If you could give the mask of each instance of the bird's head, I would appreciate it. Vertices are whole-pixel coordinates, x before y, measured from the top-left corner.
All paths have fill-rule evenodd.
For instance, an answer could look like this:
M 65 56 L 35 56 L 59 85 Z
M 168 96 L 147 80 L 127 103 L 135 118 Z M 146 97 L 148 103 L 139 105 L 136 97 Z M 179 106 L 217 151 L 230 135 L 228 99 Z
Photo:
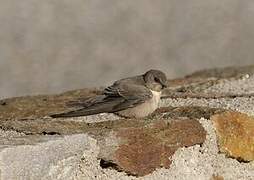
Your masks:
M 166 75 L 162 71 L 156 70 L 150 70 L 148 71 L 143 75 L 146 86 L 150 89 L 154 91 L 158 91 L 159 92 L 163 89 L 167 87 L 167 79 Z

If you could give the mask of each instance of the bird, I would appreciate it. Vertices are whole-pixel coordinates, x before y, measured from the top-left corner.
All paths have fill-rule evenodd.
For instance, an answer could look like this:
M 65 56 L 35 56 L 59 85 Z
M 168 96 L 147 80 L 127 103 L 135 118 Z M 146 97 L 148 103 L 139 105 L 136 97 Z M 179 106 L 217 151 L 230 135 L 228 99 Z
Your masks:
M 77 117 L 81 116 L 85 116 L 102 113 L 113 113 L 121 117 L 130 118 L 140 118 L 145 117 L 149 115 L 155 111 L 158 107 L 160 100 L 161 94 L 163 89 L 167 87 L 167 79 L 166 74 L 159 70 L 152 69 L 141 75 L 131 77 L 122 79 L 116 81 L 110 86 L 104 89 L 103 94 L 84 100 L 84 102 L 77 102 L 76 105 L 81 108 L 67 112 L 56 114 L 51 115 L 52 118 Z M 74 105 L 76 103 L 71 103 Z

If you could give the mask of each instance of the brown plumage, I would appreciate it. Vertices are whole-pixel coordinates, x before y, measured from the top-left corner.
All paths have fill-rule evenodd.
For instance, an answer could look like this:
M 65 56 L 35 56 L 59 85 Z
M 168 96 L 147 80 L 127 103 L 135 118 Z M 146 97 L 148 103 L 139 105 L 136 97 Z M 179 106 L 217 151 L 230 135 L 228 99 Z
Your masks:
M 123 79 L 116 81 L 113 85 L 108 87 L 104 89 L 104 94 L 85 101 L 76 103 L 80 108 L 76 110 L 64 113 L 51 115 L 51 117 L 55 118 L 62 117 L 71 117 L 84 116 L 106 112 L 110 113 L 114 113 L 126 117 L 143 117 L 148 115 L 154 111 L 158 106 L 161 90 L 166 87 L 166 83 L 167 79 L 165 74 L 158 70 L 151 70 L 142 75 L 132 77 Z

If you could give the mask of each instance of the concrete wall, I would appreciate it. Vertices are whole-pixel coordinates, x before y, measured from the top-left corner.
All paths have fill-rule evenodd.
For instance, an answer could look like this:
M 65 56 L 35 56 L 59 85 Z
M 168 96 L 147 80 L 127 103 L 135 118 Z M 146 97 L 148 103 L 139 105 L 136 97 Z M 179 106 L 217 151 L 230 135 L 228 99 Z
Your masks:
M 151 68 L 157 68 L 163 70 L 171 77 L 180 76 L 198 69 L 234 65 L 254 64 L 254 0 L 190 0 L 186 1 L 172 0 L 141 0 L 137 1 L 101 0 L 28 0 L 24 1 L 16 0 L 0 0 L 0 98 L 14 96 L 43 93 L 53 93 L 71 89 L 107 85 L 116 79 L 141 73 Z

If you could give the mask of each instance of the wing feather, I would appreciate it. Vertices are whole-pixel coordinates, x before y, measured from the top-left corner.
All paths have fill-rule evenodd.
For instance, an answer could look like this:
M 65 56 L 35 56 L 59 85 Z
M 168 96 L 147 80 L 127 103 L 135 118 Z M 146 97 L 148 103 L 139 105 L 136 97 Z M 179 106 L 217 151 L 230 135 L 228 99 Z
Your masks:
M 118 82 L 104 89 L 104 95 L 98 96 L 94 98 L 90 98 L 83 102 L 79 102 L 75 104 L 83 107 L 76 110 L 64 113 L 52 115 L 51 117 L 71 117 L 84 116 L 88 115 L 101 113 L 106 112 L 115 112 L 134 107 L 144 102 L 149 99 L 153 96 L 150 90 L 144 86 L 135 84 L 125 83 L 120 83 Z

